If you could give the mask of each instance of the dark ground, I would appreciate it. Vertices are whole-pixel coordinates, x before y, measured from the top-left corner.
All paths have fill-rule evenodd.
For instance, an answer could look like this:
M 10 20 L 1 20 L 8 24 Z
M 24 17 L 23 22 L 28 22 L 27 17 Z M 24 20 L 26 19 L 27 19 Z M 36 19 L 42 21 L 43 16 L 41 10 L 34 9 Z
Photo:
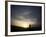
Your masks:
M 16 26 L 11 25 L 11 32 L 23 31 L 36 31 L 41 30 L 41 27 L 33 27 L 32 26 L 32 29 L 30 25 L 29 28 L 18 27 Z

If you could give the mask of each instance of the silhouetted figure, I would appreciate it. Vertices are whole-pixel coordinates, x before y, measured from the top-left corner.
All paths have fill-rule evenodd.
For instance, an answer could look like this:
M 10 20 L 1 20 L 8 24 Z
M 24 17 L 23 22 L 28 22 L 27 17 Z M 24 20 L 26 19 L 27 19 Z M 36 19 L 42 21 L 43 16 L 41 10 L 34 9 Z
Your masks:
M 29 24 L 29 30 L 31 30 L 31 24 Z
M 31 24 L 29 24 L 29 28 L 31 28 Z

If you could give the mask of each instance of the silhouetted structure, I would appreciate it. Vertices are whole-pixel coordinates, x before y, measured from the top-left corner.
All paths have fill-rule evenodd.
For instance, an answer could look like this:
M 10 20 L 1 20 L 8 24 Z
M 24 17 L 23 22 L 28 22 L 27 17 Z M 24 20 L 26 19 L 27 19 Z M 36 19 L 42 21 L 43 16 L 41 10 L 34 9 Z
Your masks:
M 29 24 L 29 28 L 31 28 L 31 24 Z

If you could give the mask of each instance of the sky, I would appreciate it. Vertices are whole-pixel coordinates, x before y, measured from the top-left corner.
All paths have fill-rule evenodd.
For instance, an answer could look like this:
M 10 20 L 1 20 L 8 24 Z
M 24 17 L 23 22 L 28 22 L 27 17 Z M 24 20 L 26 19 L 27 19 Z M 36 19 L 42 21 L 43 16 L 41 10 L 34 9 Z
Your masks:
M 41 7 L 39 6 L 29 6 L 17 5 L 11 5 L 11 20 L 12 18 L 11 22 L 12 20 L 12 25 L 23 27 L 27 28 L 27 26 L 28 28 L 30 23 L 32 26 L 36 24 L 38 25 L 41 21 Z

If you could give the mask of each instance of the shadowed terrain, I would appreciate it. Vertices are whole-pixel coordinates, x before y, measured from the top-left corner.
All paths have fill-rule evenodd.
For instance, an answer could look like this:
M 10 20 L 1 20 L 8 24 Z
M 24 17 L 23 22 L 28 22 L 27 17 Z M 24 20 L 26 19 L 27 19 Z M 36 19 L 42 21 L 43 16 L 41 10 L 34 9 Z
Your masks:
M 40 25 L 39 27 L 32 27 L 32 29 L 30 24 L 29 27 L 30 28 L 26 28 L 15 26 L 11 25 L 11 32 L 23 31 L 33 31 L 37 30 L 35 31 L 41 30 L 41 29 Z

